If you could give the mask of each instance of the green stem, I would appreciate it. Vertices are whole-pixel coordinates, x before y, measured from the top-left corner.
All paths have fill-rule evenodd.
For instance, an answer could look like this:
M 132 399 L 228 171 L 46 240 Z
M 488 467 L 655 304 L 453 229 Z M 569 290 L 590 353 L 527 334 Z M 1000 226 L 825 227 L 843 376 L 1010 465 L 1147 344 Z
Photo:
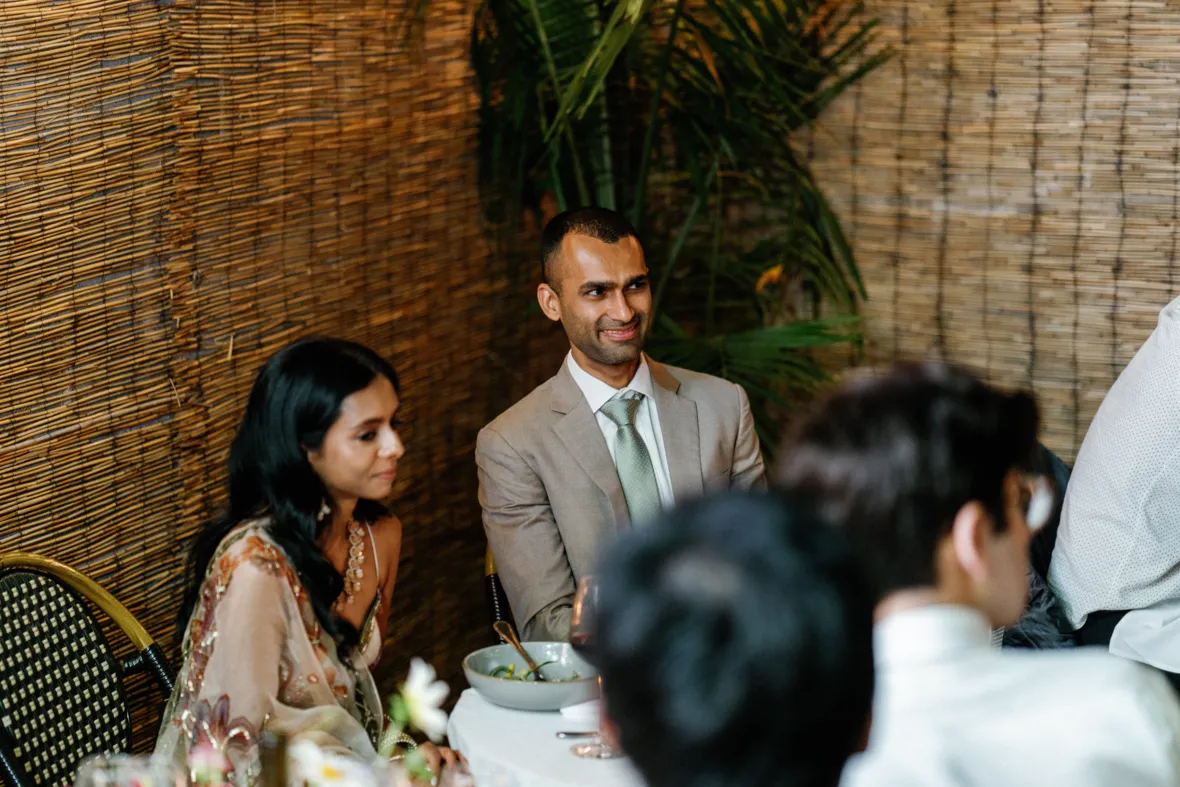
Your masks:
M 599 132 L 600 149 L 599 153 L 600 159 L 597 163 L 595 181 L 595 190 L 597 197 L 597 206 L 612 210 L 616 209 L 615 191 L 608 109 L 605 94 L 599 97 L 601 114 Z
M 714 213 L 714 228 L 709 269 L 709 283 L 706 307 L 706 336 L 713 336 L 716 328 L 715 309 L 717 271 L 719 258 L 723 212 L 723 179 L 718 179 L 718 184 L 716 202 Z
M 582 205 L 592 205 L 589 190 L 587 186 L 582 168 L 581 163 L 578 157 L 578 150 L 572 133 L 567 123 L 565 130 L 566 141 L 569 146 L 573 165 L 576 184 L 578 191 L 580 200 Z
M 568 202 L 564 192 L 558 167 L 558 150 L 551 146 L 545 153 L 553 186 L 554 195 L 558 205 L 558 212 L 565 212 L 568 208 Z M 547 134 L 548 128 L 548 123 L 544 115 L 543 108 L 539 107 L 539 113 L 542 132 Z
M 690 231 L 706 199 L 719 167 L 720 159 L 720 153 L 716 153 L 710 170 L 703 185 L 699 190 L 686 218 L 677 236 L 664 267 L 654 293 L 652 312 L 652 320 L 653 324 L 658 317 L 665 290 L 670 279 L 670 275 L 685 244 Z
M 556 96 L 560 97 L 562 93 L 556 66 L 549 43 L 543 20 L 536 0 L 527 0 L 529 9 L 538 34 L 538 39 L 541 44 L 550 78 Z M 580 199 L 583 204 L 589 204 L 590 199 L 584 176 L 577 153 L 577 147 L 570 126 L 565 123 L 564 134 L 571 153 L 573 166 Z M 551 147 L 549 154 L 551 171 L 556 175 L 556 149 Z M 543 116 L 543 106 L 541 110 Z
M 594 100 L 599 109 L 598 126 L 599 144 L 598 161 L 591 161 L 594 171 L 594 188 L 597 206 L 616 211 L 615 185 L 611 144 L 610 116 L 606 93 L 602 92 Z M 593 25 L 595 36 L 603 41 L 603 32 L 601 20 L 596 18 Z
M 674 43 L 685 4 L 685 0 L 677 0 L 667 38 L 660 56 L 656 86 L 649 103 L 648 122 L 640 159 L 640 168 L 637 178 L 637 184 L 631 219 L 634 226 L 640 231 L 644 216 L 648 171 L 654 143 L 660 120 L 659 107 L 670 66 L 671 56 L 674 49 Z

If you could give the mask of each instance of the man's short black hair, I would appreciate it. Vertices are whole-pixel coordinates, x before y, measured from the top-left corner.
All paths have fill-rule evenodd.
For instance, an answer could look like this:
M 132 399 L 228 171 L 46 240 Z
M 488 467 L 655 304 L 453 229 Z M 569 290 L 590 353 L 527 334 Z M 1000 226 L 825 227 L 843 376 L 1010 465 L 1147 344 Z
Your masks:
M 647 527 L 622 536 L 601 562 L 595 658 L 602 674 L 607 714 L 618 730 L 620 742 L 651 787 L 742 786 L 834 787 L 848 756 L 857 750 L 867 728 L 873 692 L 872 631 L 873 597 L 862 568 L 837 532 L 805 518 L 780 494 L 733 493 L 680 506 Z
M 779 484 L 811 507 L 821 519 L 844 530 L 853 546 L 861 552 L 881 596 L 900 589 L 934 586 L 936 550 L 951 529 L 957 512 L 973 500 L 983 504 L 1001 532 L 1007 527 L 1003 497 L 1004 479 L 1012 469 L 1029 469 L 1038 451 L 1039 412 L 1034 397 L 1026 393 L 1008 393 L 995 389 L 964 370 L 940 363 L 900 364 L 884 374 L 852 383 L 819 405 L 811 415 L 798 423 L 787 441 L 776 476 Z
M 546 224 L 541 237 L 541 248 L 543 281 L 551 287 L 556 288 L 554 268 L 564 238 L 570 234 L 581 234 L 606 243 L 614 244 L 627 237 L 638 237 L 633 225 L 625 216 L 612 210 L 598 207 L 582 207 L 559 213 Z

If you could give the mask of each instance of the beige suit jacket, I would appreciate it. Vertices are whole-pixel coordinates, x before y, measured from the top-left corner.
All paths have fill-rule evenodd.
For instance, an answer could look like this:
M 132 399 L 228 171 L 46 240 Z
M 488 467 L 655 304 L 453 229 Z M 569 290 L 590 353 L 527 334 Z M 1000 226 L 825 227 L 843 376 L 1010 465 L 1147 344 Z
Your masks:
M 564 640 L 568 635 L 570 614 L 577 578 L 592 573 L 601 550 L 612 537 L 629 526 L 625 497 L 606 442 L 586 399 L 564 363 L 558 373 L 479 432 L 476 452 L 484 526 L 512 612 L 526 640 Z M 675 500 L 678 504 L 708 492 L 766 487 L 765 470 L 747 396 L 739 386 L 715 377 L 649 361 L 660 425 Z

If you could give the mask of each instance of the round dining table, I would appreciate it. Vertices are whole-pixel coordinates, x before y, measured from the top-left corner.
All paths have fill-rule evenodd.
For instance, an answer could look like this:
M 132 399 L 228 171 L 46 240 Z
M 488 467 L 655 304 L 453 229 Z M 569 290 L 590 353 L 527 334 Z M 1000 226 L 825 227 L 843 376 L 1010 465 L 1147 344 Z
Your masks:
M 569 750 L 578 740 L 556 738 L 557 731 L 588 731 L 596 728 L 589 721 L 569 719 L 558 712 L 533 712 L 508 709 L 486 701 L 472 688 L 462 694 L 449 718 L 448 733 L 450 746 L 464 754 L 477 787 L 643 787 L 643 782 L 628 759 L 590 760 L 577 757 Z

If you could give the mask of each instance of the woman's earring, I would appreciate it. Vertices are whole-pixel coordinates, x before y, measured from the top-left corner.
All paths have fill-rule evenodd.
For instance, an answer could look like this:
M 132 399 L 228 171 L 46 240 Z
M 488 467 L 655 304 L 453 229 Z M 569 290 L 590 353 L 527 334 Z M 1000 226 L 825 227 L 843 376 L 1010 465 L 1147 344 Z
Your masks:
M 322 522 L 326 518 L 331 515 L 331 509 L 325 500 L 321 505 L 317 518 L 318 521 Z

